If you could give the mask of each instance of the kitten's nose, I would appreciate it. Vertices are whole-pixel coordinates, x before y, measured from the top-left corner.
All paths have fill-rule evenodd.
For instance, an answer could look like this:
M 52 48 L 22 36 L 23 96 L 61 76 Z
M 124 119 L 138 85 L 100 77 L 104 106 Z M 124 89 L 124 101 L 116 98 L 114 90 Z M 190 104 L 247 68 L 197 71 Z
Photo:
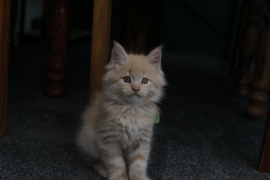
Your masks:
M 139 88 L 132 88 L 132 89 L 135 93 L 139 91 L 141 89 Z

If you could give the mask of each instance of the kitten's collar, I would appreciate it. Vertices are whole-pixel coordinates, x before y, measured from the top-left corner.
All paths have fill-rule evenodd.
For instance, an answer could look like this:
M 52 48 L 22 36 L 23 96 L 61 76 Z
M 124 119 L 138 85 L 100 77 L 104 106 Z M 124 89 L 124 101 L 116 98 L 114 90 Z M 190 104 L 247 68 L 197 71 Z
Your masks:
M 156 124 L 158 124 L 160 120 L 160 117 L 158 113 L 157 115 L 154 122 Z

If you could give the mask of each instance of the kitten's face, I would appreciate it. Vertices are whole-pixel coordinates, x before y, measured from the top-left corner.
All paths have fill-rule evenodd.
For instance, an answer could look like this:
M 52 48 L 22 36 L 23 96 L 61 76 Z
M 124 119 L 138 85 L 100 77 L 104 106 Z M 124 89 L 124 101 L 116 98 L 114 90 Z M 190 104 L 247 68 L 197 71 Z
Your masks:
M 165 84 L 163 73 L 160 67 L 161 53 L 161 48 L 157 48 L 151 52 L 148 56 L 138 55 L 132 55 L 134 54 L 127 55 L 122 47 L 116 42 L 112 54 L 112 58 L 110 63 L 107 67 L 107 73 L 104 75 L 103 80 L 104 89 L 106 96 L 112 99 L 130 104 L 143 104 L 151 101 L 156 102 L 160 99 L 163 93 L 163 87 Z

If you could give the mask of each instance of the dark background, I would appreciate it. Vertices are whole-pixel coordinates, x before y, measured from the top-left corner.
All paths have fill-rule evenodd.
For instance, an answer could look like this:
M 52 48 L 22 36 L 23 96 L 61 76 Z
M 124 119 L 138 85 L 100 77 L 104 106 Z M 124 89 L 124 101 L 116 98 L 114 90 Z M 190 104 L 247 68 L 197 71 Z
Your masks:
M 227 59 L 231 59 L 233 53 L 235 37 L 236 34 L 242 0 L 228 0 L 224 1 L 208 0 L 201 1 L 199 0 L 165 0 L 163 10 L 163 16 L 161 26 L 161 31 L 159 40 L 160 44 L 164 44 L 164 50 L 168 52 L 178 53 L 193 54 L 203 56 L 218 57 L 222 57 Z M 78 28 L 91 31 L 92 19 L 92 1 L 86 0 L 82 0 L 78 1 L 72 1 L 72 8 L 73 12 L 72 19 L 72 28 L 74 29 Z M 111 40 L 118 40 L 124 7 L 123 6 L 123 0 L 113 0 L 112 22 L 111 35 Z M 41 17 L 31 20 L 32 29 L 40 29 Z

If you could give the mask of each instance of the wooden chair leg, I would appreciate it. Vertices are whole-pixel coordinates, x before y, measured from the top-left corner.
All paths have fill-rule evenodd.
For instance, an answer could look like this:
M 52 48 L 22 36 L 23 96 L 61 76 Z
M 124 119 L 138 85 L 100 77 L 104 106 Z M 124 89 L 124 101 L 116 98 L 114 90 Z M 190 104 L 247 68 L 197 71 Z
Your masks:
M 247 96 L 248 92 L 248 87 L 250 82 L 249 77 L 250 79 L 250 69 L 254 54 L 255 51 L 257 46 L 257 42 L 259 29 L 258 25 L 261 19 L 261 13 L 263 8 L 266 3 L 266 0 L 249 0 L 247 6 L 247 13 L 245 19 L 246 22 L 243 28 L 242 36 L 240 41 L 240 53 L 239 57 L 240 59 L 235 79 L 235 84 L 234 93 L 240 96 Z
M 51 34 L 51 57 L 48 68 L 47 78 L 48 84 L 45 91 L 45 94 L 50 97 L 62 97 L 65 95 L 64 88 L 64 84 L 66 77 L 66 62 L 68 42 L 70 31 L 70 15 L 71 11 L 70 0 L 55 0 L 54 4 L 54 8 L 52 21 Z
M 262 147 L 261 151 L 259 167 L 259 171 L 263 172 L 270 173 L 270 110 L 269 112 L 266 126 L 265 131 Z
M 7 103 L 7 89 L 8 83 L 7 85 L 8 79 L 8 70 L 9 52 L 10 24 L 10 6 L 11 0 L 0 0 L 0 138 L 1 138 L 5 135 L 6 131 L 6 123 Z
M 111 12 L 112 4 L 111 0 L 94 0 L 93 11 L 93 16 L 92 39 L 91 53 L 90 72 L 90 96 L 97 91 L 101 89 L 101 76 L 103 75 L 104 71 L 104 67 L 107 63 L 108 65 L 109 49 L 110 34 L 111 16 Z
M 233 53 L 234 53 L 233 58 L 231 65 L 231 69 L 234 80 L 236 77 L 237 69 L 239 68 L 240 56 L 241 41 L 244 27 L 245 27 L 246 21 L 246 17 L 245 19 L 247 12 L 248 8 L 247 5 L 247 1 L 244 1 L 242 5 L 241 10 L 240 21 L 238 26 L 236 42 L 236 47 Z M 235 93 L 237 96 L 238 92 L 236 89 L 233 89 L 237 91 Z
M 270 49 L 270 28 L 269 30 L 270 22 L 270 11 L 269 7 L 264 16 L 265 21 L 265 25 L 261 31 L 260 37 L 258 45 L 258 51 L 256 61 L 256 66 L 255 70 L 254 77 L 251 84 L 251 90 L 249 94 L 249 103 L 246 108 L 246 111 L 250 117 L 257 118 L 262 117 L 265 113 L 264 105 L 268 100 L 269 93 L 270 87 L 270 53 L 269 55 Z M 270 5 L 270 0 L 268 0 L 268 5 Z

